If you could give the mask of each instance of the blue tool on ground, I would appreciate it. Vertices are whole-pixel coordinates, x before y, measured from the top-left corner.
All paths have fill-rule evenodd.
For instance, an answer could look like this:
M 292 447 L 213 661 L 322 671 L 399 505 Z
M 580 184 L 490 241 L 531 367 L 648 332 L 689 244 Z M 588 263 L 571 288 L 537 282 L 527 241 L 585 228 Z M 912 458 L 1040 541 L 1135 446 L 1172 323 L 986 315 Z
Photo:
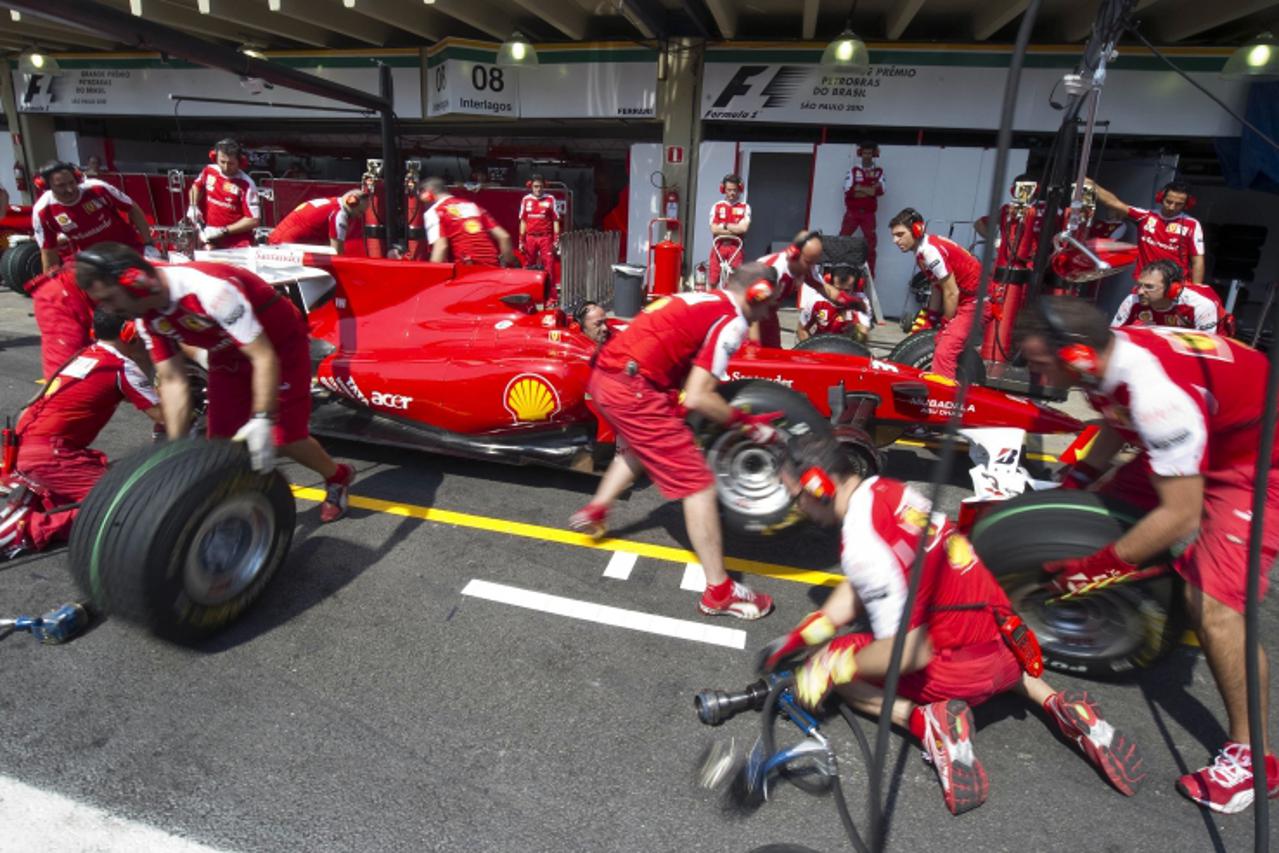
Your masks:
M 28 631 L 44 644 L 59 644 L 69 641 L 79 634 L 88 626 L 90 619 L 89 613 L 83 605 L 75 602 L 64 605 L 39 617 L 20 616 L 15 619 L 0 619 L 0 638 L 16 631 Z

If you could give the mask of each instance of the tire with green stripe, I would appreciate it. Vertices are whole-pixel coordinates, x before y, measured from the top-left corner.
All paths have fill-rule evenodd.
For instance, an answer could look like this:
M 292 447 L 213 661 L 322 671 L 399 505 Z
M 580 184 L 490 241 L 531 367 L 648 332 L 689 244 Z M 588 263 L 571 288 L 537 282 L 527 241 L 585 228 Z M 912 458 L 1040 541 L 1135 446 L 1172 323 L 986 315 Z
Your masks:
M 1142 511 L 1093 493 L 1057 490 L 1028 493 L 1008 501 L 985 514 L 974 527 L 970 537 L 978 554 L 1007 591 L 1014 608 L 1038 636 L 1047 667 L 1075 675 L 1097 678 L 1112 677 L 1152 663 L 1171 647 L 1180 630 L 1180 609 L 1173 606 L 1180 585 L 1170 578 L 1120 586 L 1070 602 L 1050 604 L 1042 566 L 1045 561 L 1087 555 L 1116 540 L 1141 517 Z
M 70 563 L 77 583 L 100 611 L 143 626 L 168 639 L 187 644 L 199 642 L 231 624 L 257 599 L 285 558 L 292 539 L 296 509 L 289 487 L 280 474 L 253 473 L 245 447 L 240 443 L 186 439 L 147 450 L 113 465 L 85 500 L 71 530 Z

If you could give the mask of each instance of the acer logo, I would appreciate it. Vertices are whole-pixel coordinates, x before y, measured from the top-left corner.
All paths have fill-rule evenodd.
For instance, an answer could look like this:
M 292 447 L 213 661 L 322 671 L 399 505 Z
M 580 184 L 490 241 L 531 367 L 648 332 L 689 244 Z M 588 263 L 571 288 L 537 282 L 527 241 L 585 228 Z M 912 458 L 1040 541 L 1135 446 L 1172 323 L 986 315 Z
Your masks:
M 371 395 L 371 405 L 399 410 L 406 410 L 413 400 L 413 398 L 402 395 L 377 391 L 373 391 Z

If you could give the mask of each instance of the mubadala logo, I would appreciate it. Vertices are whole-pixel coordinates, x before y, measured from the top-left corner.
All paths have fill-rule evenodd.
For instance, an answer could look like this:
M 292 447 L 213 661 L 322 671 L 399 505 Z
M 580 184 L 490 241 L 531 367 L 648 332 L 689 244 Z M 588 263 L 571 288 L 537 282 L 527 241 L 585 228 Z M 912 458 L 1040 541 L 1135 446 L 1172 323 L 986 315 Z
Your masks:
M 412 402 L 414 398 L 398 394 L 376 391 L 376 390 L 371 393 L 371 404 L 375 406 L 401 410 L 406 410 Z

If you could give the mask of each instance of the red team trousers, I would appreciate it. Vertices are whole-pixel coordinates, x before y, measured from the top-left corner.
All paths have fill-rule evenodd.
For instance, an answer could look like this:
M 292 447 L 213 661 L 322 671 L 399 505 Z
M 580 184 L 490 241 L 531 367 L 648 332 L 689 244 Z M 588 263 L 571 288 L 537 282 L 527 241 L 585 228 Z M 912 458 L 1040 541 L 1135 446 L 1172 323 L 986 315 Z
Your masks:
M 98 451 L 88 448 L 76 448 L 60 440 L 41 437 L 23 438 L 19 448 L 16 468 L 38 487 L 37 499 L 30 516 L 28 531 L 36 550 L 41 550 L 56 542 L 66 539 L 78 509 L 49 514 L 48 510 L 83 500 L 107 469 L 107 457 Z

